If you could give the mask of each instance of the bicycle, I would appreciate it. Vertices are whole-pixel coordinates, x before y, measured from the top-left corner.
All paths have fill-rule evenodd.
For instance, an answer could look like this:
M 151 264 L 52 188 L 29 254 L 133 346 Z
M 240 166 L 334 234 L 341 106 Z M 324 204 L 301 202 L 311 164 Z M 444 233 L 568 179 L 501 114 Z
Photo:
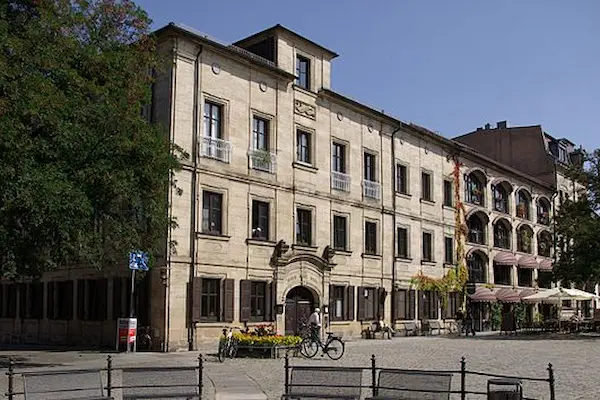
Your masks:
M 148 351 L 152 349 L 152 343 L 153 343 L 151 335 L 152 328 L 149 326 L 143 326 L 138 328 L 136 340 L 136 349 L 140 351 Z
M 222 329 L 223 338 L 219 338 L 218 353 L 218 358 L 221 363 L 225 362 L 225 358 L 234 358 L 237 354 L 237 341 L 233 339 L 233 327 L 232 327 Z
M 338 360 L 344 355 L 345 345 L 343 341 L 331 332 L 327 332 L 327 339 L 324 345 L 320 339 L 321 338 L 307 337 L 303 339 L 300 345 L 300 351 L 302 355 L 308 358 L 313 358 L 317 353 L 320 347 L 323 353 L 327 354 L 328 357 L 333 360 Z

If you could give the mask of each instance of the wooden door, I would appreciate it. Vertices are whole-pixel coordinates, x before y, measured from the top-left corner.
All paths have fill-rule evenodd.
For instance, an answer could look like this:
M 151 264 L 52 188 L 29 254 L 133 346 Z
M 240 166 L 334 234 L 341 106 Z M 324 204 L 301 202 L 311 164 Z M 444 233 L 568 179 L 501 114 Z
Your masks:
M 286 299 L 285 308 L 285 335 L 295 335 L 299 333 L 300 326 L 304 323 L 308 323 L 308 320 L 313 310 L 313 305 L 314 303 L 312 293 L 307 289 L 302 287 L 298 287 L 291 290 Z

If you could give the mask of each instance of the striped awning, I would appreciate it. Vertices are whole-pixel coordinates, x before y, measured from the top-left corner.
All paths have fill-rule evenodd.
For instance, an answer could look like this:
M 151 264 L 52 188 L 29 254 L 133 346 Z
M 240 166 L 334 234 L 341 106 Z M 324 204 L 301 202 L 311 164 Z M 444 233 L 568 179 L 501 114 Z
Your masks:
M 498 299 L 496 299 L 495 290 L 484 287 L 477 287 L 475 293 L 471 295 L 469 295 L 470 300 L 473 302 L 494 302 Z
M 538 262 L 534 256 L 528 255 L 524 255 L 519 258 L 518 262 L 518 266 L 521 268 L 528 268 L 533 269 L 538 268 Z
M 539 264 L 539 268 L 540 270 L 551 271 L 552 269 L 552 260 L 547 258 L 545 258 L 541 260 Z
M 496 297 L 498 301 L 506 303 L 518 303 L 521 301 L 520 290 L 509 288 L 500 288 L 496 293 Z
M 498 252 L 494 258 L 494 263 L 500 265 L 508 266 L 512 266 L 517 265 L 517 261 L 515 257 L 512 253 L 508 252 Z
M 522 302 L 524 300 L 522 299 L 528 296 L 532 295 L 536 293 L 536 290 L 532 288 L 533 289 L 524 289 L 520 291 L 520 296 Z

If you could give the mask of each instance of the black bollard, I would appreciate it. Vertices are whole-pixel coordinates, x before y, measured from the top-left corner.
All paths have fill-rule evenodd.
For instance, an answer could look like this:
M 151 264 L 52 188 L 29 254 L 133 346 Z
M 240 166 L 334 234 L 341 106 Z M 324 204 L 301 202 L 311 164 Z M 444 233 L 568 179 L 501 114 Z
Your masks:
M 112 359 L 111 355 L 108 355 L 107 358 L 107 396 L 111 398 L 112 388 Z
M 466 399 L 466 364 L 465 357 L 462 357 L 461 360 L 461 399 L 464 400 Z

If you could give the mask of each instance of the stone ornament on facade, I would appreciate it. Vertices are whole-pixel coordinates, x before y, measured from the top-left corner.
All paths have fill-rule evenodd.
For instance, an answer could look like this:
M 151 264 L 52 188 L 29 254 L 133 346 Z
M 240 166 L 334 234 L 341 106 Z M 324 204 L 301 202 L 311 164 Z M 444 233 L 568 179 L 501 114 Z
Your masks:
M 267 87 L 268 87 L 266 82 L 262 81 L 259 84 L 259 88 L 262 92 L 266 92 L 267 91 Z
M 316 120 L 316 108 L 313 106 L 300 100 L 295 100 L 294 105 L 294 109 L 297 114 L 304 116 L 311 119 Z
M 213 73 L 217 75 L 220 73 L 221 69 L 220 65 L 216 62 L 212 64 L 211 68 Z
M 342 113 L 343 112 L 337 112 L 337 119 L 340 121 L 342 121 L 344 117 Z

